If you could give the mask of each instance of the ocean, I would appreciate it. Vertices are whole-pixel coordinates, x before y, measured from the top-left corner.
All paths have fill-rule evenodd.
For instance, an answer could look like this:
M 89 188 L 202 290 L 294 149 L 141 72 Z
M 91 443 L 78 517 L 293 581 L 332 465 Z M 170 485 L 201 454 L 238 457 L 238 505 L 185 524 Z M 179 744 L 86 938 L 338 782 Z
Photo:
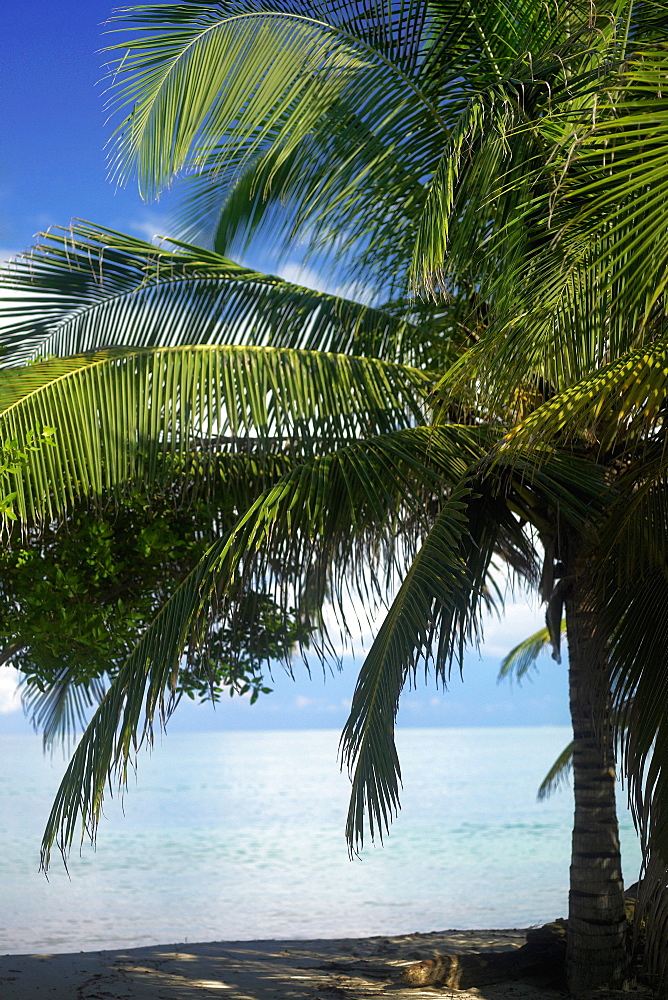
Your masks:
M 56 851 L 48 879 L 38 872 L 40 835 L 65 764 L 61 751 L 44 757 L 39 737 L 0 735 L 0 953 L 64 952 L 182 942 L 284 938 L 350 937 L 448 929 L 523 927 L 566 915 L 572 798 L 569 786 L 539 804 L 535 792 L 546 771 L 570 738 L 567 727 L 536 728 L 403 729 L 397 734 L 403 777 L 402 809 L 384 845 L 366 846 L 360 859 L 349 860 L 344 835 L 349 781 L 337 765 L 338 730 L 166 734 L 149 753 L 141 751 L 138 770 L 124 798 L 107 799 L 96 848 L 73 849 L 67 874 Z M 637 840 L 620 788 L 620 819 L 625 880 L 635 882 L 641 860 Z

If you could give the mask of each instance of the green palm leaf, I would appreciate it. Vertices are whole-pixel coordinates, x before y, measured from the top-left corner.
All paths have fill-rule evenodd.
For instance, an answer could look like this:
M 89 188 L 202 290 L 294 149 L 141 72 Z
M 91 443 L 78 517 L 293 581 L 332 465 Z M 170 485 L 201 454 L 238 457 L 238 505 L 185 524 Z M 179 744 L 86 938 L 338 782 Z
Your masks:
M 354 781 L 345 835 L 351 848 L 362 848 L 364 837 L 364 820 L 367 813 L 372 839 L 377 832 L 382 837 L 399 805 L 400 764 L 394 741 L 394 722 L 398 709 L 399 697 L 417 657 L 429 651 L 437 613 L 447 608 L 452 615 L 457 597 L 470 595 L 469 576 L 461 555 L 460 540 L 466 529 L 466 502 L 469 490 L 459 489 L 446 502 L 430 535 L 412 565 L 376 637 L 359 675 L 350 714 L 342 735 L 342 755 Z
M 485 270 L 491 266 L 498 270 L 499 257 L 503 256 L 504 268 L 513 269 L 513 257 L 524 259 L 524 242 L 519 235 L 526 226 L 526 191 L 521 179 L 534 170 L 543 146 L 527 123 L 513 84 L 506 88 L 498 84 L 472 96 L 451 129 L 437 168 L 427 186 L 412 254 L 411 283 L 415 289 L 426 289 L 436 298 L 441 290 L 454 288 L 463 275 L 475 275 L 477 287 L 487 284 Z M 493 218 L 496 235 L 497 247 L 490 246 L 490 225 Z
M 15 506 L 21 518 L 55 517 L 80 497 L 92 497 L 118 489 L 125 482 L 170 480 L 188 470 L 192 454 L 255 450 L 300 455 L 359 437 L 421 422 L 430 382 L 420 371 L 376 361 L 322 353 L 246 347 L 187 347 L 154 351 L 118 350 L 76 359 L 55 360 L 18 369 L 5 369 L 0 376 L 0 440 L 24 447 L 44 425 L 54 429 L 53 447 L 37 450 L 28 466 L 14 474 Z
M 561 784 L 566 781 L 569 773 L 572 767 L 574 743 L 572 742 L 567 745 L 554 762 L 543 779 L 539 787 L 537 795 L 538 799 L 542 801 L 557 791 Z
M 16 364 L 41 356 L 75 354 L 110 346 L 158 347 L 231 343 L 325 350 L 409 360 L 413 342 L 421 340 L 422 330 L 411 322 L 340 297 L 324 294 L 245 268 L 211 251 L 181 243 L 161 247 L 83 222 L 72 229 L 53 232 L 27 254 L 0 272 L 4 296 L 0 309 L 0 348 L 7 363 Z
M 214 149 L 223 163 L 231 155 L 240 168 L 275 143 L 286 157 L 313 128 L 333 103 L 340 102 L 348 87 L 354 90 L 358 107 L 360 93 L 368 93 L 367 113 L 376 115 L 401 138 L 408 139 L 416 131 L 412 124 L 427 117 L 438 119 L 438 111 L 416 87 L 412 78 L 395 58 L 389 59 L 380 32 L 359 30 L 359 20 L 343 8 L 336 19 L 327 20 L 328 11 L 315 9 L 312 15 L 293 4 L 273 5 L 226 3 L 213 8 L 207 4 L 180 5 L 175 8 L 147 7 L 121 18 L 129 27 L 140 23 L 148 34 L 117 46 L 125 51 L 114 76 L 117 87 L 114 103 L 134 108 L 117 132 L 117 163 L 122 176 L 134 167 L 147 194 L 160 189 L 186 164 L 205 165 Z M 403 4 L 403 19 L 397 5 L 390 20 L 405 19 L 411 7 Z M 396 102 L 397 90 L 403 91 L 403 100 Z M 421 11 L 413 5 L 412 20 Z M 189 108 L 188 116 L 180 113 L 184 105 Z
M 655 39 L 665 39 L 665 15 L 658 6 L 655 13 L 659 19 L 643 38 L 635 38 L 606 94 L 598 101 L 587 127 L 565 139 L 564 152 L 572 166 L 560 184 L 556 209 L 558 223 L 563 226 L 566 245 L 586 241 L 592 244 L 603 243 L 610 277 L 618 284 L 616 304 L 620 310 L 641 303 L 647 312 L 665 289 L 667 266 L 664 235 L 666 222 L 665 199 L 660 196 L 668 173 L 666 138 L 668 131 L 668 106 L 664 94 L 665 63 L 668 49 Z M 663 30 L 658 26 L 663 15 Z
M 603 452 L 619 440 L 628 448 L 650 433 L 660 419 L 668 386 L 668 346 L 664 340 L 632 351 L 554 396 L 540 406 L 507 434 L 499 446 L 499 453 L 507 457 L 540 446 L 544 448 L 557 437 L 572 440 L 579 437 L 596 444 Z
M 546 626 L 529 636 L 513 648 L 502 660 L 498 677 L 498 681 L 514 678 L 521 682 L 534 666 L 538 657 L 552 642 L 549 630 Z M 562 619 L 561 630 L 562 636 L 566 631 L 566 622 Z
M 363 847 L 366 814 L 371 837 L 382 837 L 399 805 L 400 766 L 394 740 L 394 725 L 400 694 L 409 678 L 415 678 L 420 661 L 427 670 L 432 660 L 436 675 L 445 685 L 453 659 L 462 666 L 465 645 L 477 642 L 481 633 L 481 609 L 494 604 L 494 586 L 488 575 L 492 556 L 506 535 L 512 537 L 520 551 L 529 549 L 518 524 L 508 516 L 507 508 L 490 497 L 471 493 L 471 483 L 462 482 L 445 501 L 431 530 L 408 571 L 360 671 L 350 714 L 341 738 L 342 759 L 350 771 L 353 783 L 346 833 L 351 851 Z
M 241 516 L 234 529 L 219 540 L 163 607 L 110 687 L 77 748 L 59 790 L 43 840 L 43 864 L 48 865 L 50 847 L 56 839 L 63 851 L 71 845 L 79 817 L 92 835 L 98 821 L 105 784 L 114 772 L 124 781 L 129 757 L 144 714 L 144 732 L 150 737 L 156 712 L 163 722 L 170 711 L 169 698 L 185 648 L 205 644 L 207 621 L 225 615 L 225 594 L 239 577 L 247 581 L 261 580 L 265 591 L 277 586 L 286 605 L 311 613 L 314 585 L 321 603 L 326 593 L 340 609 L 346 594 L 356 587 L 366 607 L 381 601 L 391 568 L 409 558 L 416 542 L 426 532 L 425 499 L 441 492 L 445 484 L 458 481 L 481 457 L 480 433 L 465 427 L 437 428 L 418 427 L 359 441 L 294 468 L 268 490 Z M 325 631 L 316 649 L 323 658 L 330 649 Z M 372 568 L 369 584 L 357 570 L 364 561 Z M 346 630 L 345 618 L 340 616 L 341 629 Z

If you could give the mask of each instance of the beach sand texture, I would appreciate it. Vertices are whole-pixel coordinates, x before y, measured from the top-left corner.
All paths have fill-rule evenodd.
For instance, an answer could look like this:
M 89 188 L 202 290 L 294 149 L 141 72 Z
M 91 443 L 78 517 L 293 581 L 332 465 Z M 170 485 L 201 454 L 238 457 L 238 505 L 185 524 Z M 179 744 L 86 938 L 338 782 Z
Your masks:
M 399 982 L 399 971 L 404 964 L 441 954 L 507 950 L 524 945 L 526 930 L 453 931 L 355 939 L 281 940 L 185 944 L 69 954 L 0 956 L 0 997 L 4 1000 L 141 1000 L 191 1000 L 223 995 L 231 1000 L 364 1000 L 384 994 L 393 1000 L 418 1000 L 453 997 L 495 1000 L 561 1000 L 566 995 L 559 990 L 542 988 L 529 982 L 511 982 L 459 992 L 441 987 L 407 987 Z M 598 994 L 601 1000 L 623 994 Z

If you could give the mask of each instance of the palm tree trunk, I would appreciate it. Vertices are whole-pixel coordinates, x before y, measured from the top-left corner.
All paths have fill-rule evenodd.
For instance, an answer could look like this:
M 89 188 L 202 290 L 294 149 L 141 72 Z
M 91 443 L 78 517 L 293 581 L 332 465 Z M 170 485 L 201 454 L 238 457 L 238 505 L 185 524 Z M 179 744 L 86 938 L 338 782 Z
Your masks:
M 586 558 L 576 554 L 569 567 L 569 593 L 565 601 L 569 655 L 570 708 L 574 734 L 573 768 L 575 807 L 570 880 L 567 955 L 567 974 L 569 990 L 576 995 L 602 986 L 617 987 L 622 985 L 626 970 L 626 924 L 615 796 L 615 775 L 610 719 L 610 691 L 605 640 L 594 608 Z

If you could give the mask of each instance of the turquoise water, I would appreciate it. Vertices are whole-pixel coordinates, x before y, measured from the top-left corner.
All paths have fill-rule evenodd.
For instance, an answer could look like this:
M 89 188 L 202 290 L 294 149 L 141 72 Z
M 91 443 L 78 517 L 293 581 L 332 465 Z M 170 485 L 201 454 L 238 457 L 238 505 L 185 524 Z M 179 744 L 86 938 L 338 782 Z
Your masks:
M 39 839 L 64 763 L 60 755 L 43 758 L 38 737 L 0 736 L 0 952 L 69 951 L 221 939 L 360 936 L 458 928 L 524 927 L 566 914 L 572 795 L 568 788 L 543 803 L 536 803 L 536 787 L 570 736 L 566 728 L 532 729 L 403 729 L 398 735 L 404 782 L 403 808 L 384 846 L 365 849 L 361 860 L 349 861 L 343 836 L 349 784 L 336 765 L 338 731 L 246 732 L 166 735 L 150 755 L 143 753 L 122 810 L 119 800 L 108 801 L 95 852 L 89 846 L 72 854 L 69 879 L 56 856 L 48 882 L 38 872 Z M 640 853 L 629 816 L 621 812 L 625 881 L 636 881 Z

